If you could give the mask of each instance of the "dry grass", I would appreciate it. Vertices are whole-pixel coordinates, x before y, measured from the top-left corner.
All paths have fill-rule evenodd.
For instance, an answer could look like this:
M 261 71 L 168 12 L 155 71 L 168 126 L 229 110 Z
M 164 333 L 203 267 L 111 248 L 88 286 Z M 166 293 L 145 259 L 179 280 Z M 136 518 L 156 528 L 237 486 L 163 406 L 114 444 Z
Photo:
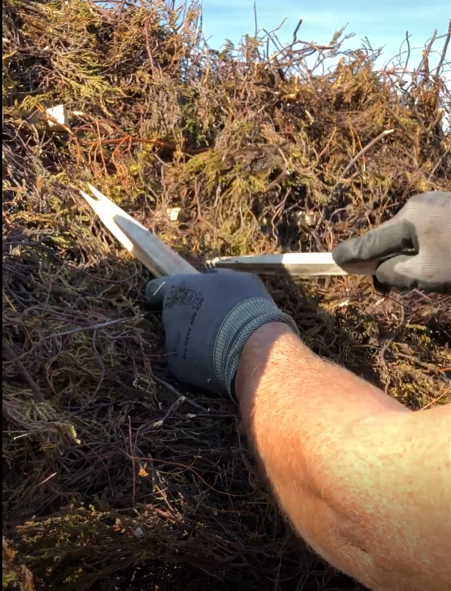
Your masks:
M 78 197 L 78 188 L 88 179 L 200 267 L 208 256 L 296 249 L 325 250 L 393 214 L 413 193 L 451 188 L 451 139 L 441 120 L 451 103 L 442 78 L 423 63 L 401 91 L 392 72 L 376 70 L 371 51 L 341 52 L 342 33 L 323 49 L 301 41 L 272 55 L 279 41 L 274 33 L 216 52 L 204 45 L 196 4 L 178 11 L 157 0 L 132 5 L 124 1 L 108 9 L 84 0 L 30 2 L 5 0 L 3 4 L 3 489 L 4 533 L 20 552 L 5 543 L 3 588 L 120 591 L 199 589 L 314 590 L 357 589 L 353 582 L 337 575 L 294 539 L 255 472 L 231 402 L 166 382 L 161 319 L 147 311 L 142 293 L 148 274 L 117 245 Z M 311 348 L 363 375 L 414 409 L 450 400 L 450 300 L 416 293 L 379 296 L 366 279 L 337 278 L 286 285 L 283 281 L 268 284 L 278 304 L 294 316 Z M 62 102 L 71 114 L 71 132 L 51 134 L 33 114 Z M 177 224 L 168 220 L 166 208 L 180 206 L 183 214 Z M 316 70 L 309 72 L 303 60 L 309 53 L 318 57 Z M 338 54 L 343 56 L 338 66 L 326 67 Z

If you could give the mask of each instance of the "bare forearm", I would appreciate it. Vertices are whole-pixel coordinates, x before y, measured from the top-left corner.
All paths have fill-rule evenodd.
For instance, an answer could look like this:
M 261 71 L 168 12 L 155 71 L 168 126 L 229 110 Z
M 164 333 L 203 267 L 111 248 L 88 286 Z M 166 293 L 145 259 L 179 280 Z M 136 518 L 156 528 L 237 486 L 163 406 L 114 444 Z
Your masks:
M 347 371 L 323 361 L 306 348 L 284 325 L 266 325 L 255 333 L 244 349 L 237 376 L 236 385 L 243 421 L 281 505 L 300 534 L 329 562 L 375 589 L 402 589 L 420 580 L 409 561 L 409 552 L 422 552 L 420 545 L 426 525 L 421 518 L 415 526 L 407 522 L 413 517 L 406 510 L 398 510 L 412 494 L 406 486 L 406 479 L 422 478 L 421 469 L 415 474 L 414 465 L 401 474 L 395 456 L 416 453 L 410 435 L 414 415 L 395 400 Z M 446 470 L 442 441 L 435 455 L 442 468 Z M 442 585 L 433 588 L 441 590 L 449 579 L 449 571 L 441 573 Z M 446 509 L 446 489 L 436 500 Z M 390 571 L 393 566 L 401 568 L 400 580 Z M 446 530 L 439 525 L 434 535 L 446 535 Z M 413 570 L 406 575 L 405 568 Z

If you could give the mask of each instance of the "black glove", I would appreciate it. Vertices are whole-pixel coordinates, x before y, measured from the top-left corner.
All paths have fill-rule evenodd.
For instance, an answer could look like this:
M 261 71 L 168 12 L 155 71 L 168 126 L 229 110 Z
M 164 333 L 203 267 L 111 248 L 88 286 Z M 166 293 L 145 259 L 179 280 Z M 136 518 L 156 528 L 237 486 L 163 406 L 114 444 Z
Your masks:
M 413 196 L 393 218 L 358 238 L 353 238 L 342 243 L 333 250 L 332 255 L 338 265 L 382 260 L 376 271 L 375 280 L 376 286 L 386 290 L 391 287 L 406 288 L 416 287 L 430 292 L 451 293 L 451 192 L 441 192 L 437 191 Z
M 296 334 L 298 330 L 293 320 L 278 309 L 259 278 L 251 274 L 222 270 L 199 274 L 181 275 L 151 280 L 146 287 L 146 294 L 152 306 L 162 306 L 169 369 L 176 379 L 214 392 L 230 393 L 243 348 L 252 334 L 263 325 L 272 322 L 282 322 L 288 324 Z

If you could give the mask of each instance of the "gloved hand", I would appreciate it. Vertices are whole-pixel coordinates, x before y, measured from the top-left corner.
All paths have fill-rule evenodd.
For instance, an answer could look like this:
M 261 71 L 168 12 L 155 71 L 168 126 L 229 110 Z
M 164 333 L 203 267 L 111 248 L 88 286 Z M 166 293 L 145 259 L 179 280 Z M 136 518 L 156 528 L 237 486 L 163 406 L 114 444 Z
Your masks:
M 361 236 L 343 242 L 331 252 L 336 264 L 343 265 L 352 263 L 382 260 L 376 271 L 375 285 L 385 290 L 392 287 L 405 288 L 418 288 L 431 292 L 451 293 L 451 192 L 430 192 L 413 196 L 400 211 L 390 220 Z M 413 251 L 402 255 L 407 250 Z
M 150 281 L 146 288 L 146 294 L 151 306 L 162 306 L 169 369 L 176 379 L 217 393 L 222 392 L 230 394 L 242 351 L 249 338 L 258 328 L 270 322 L 282 322 L 287 324 L 297 333 L 296 325 L 290 317 L 279 310 L 259 278 L 254 275 L 225 270 L 161 278 Z

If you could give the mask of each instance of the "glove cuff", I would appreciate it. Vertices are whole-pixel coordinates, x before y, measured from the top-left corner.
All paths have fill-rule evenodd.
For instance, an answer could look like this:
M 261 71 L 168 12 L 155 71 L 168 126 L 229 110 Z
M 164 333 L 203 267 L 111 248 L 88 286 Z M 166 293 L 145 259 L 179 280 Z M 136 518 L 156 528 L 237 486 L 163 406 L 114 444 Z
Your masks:
M 244 346 L 255 331 L 267 323 L 278 322 L 288 324 L 295 334 L 299 336 L 298 328 L 292 318 L 281 311 L 270 298 L 258 297 L 246 300 L 237 305 L 228 315 L 223 322 L 219 330 L 215 343 L 213 354 L 213 363 L 216 377 L 224 391 L 231 395 L 232 385 L 235 375 L 238 369 L 239 362 Z

